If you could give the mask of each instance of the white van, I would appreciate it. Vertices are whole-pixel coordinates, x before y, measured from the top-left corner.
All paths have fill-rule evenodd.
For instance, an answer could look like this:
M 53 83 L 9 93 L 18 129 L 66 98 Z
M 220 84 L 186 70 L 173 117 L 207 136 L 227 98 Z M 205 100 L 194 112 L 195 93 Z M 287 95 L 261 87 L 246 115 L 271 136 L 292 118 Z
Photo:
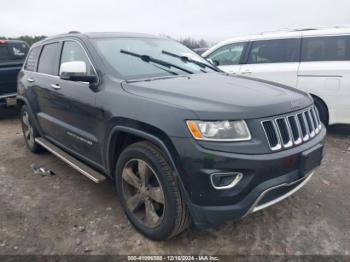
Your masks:
M 234 38 L 218 43 L 203 54 L 205 58 L 209 59 L 225 72 L 232 74 L 239 74 L 247 76 L 276 82 L 303 90 L 313 96 L 321 118 L 325 124 L 332 124 L 341 123 L 350 124 L 350 28 L 311 29 L 300 29 L 267 33 L 251 36 Z

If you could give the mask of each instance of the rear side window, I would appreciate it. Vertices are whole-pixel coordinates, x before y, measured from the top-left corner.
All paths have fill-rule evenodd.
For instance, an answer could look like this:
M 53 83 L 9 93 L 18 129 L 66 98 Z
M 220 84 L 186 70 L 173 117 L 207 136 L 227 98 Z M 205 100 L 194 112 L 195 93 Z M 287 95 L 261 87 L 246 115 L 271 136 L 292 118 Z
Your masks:
M 0 61 L 4 61 L 12 59 L 10 57 L 10 53 L 8 47 L 6 46 L 0 46 Z
M 24 69 L 28 71 L 36 71 L 37 62 L 40 52 L 40 47 L 36 47 L 32 49 L 31 49 L 29 53 L 28 57 L 24 66 Z
M 278 39 L 274 40 L 269 40 L 257 41 L 253 42 L 248 57 L 248 64 L 273 63 L 296 62 L 299 60 L 300 39 Z
M 302 40 L 302 61 L 341 61 L 350 60 L 350 36 L 331 36 L 329 37 L 307 37 Z
M 232 44 L 221 47 L 216 50 L 206 58 L 210 59 L 218 65 L 220 66 L 227 65 L 235 65 L 239 64 L 244 48 L 246 43 L 234 43 L 236 44 Z
M 58 73 L 58 43 L 51 43 L 53 44 L 48 44 L 43 47 L 40 57 L 38 67 L 38 72 L 47 74 L 52 75 L 57 75 Z

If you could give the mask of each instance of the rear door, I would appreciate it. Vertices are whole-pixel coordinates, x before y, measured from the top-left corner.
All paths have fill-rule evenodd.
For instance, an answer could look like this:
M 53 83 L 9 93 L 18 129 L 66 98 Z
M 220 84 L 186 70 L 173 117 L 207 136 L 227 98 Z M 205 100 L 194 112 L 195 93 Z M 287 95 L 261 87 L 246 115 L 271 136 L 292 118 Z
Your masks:
M 240 68 L 239 73 L 247 76 L 271 81 L 276 82 L 293 87 L 296 87 L 297 83 L 297 73 L 299 65 L 300 49 L 300 38 L 291 38 L 287 39 L 259 40 L 251 42 L 245 63 Z
M 305 36 L 302 41 L 301 62 L 298 73 L 298 88 L 315 95 L 321 98 L 327 105 L 329 113 L 329 124 L 336 123 L 350 123 L 350 104 L 349 100 L 350 96 L 350 35 L 339 35 L 331 36 Z
M 241 60 L 242 60 L 247 44 L 246 42 L 241 42 L 239 43 L 234 43 L 230 44 L 220 47 L 208 55 L 206 58 L 211 60 L 212 61 L 222 70 L 227 73 L 231 74 L 235 74 L 239 73 Z
M 56 139 L 60 136 L 60 132 L 57 128 L 56 119 L 58 106 L 57 101 L 59 101 L 57 94 L 50 85 L 58 80 L 58 62 L 61 43 L 59 42 L 54 42 L 43 45 L 37 64 L 37 71 L 31 73 L 30 77 L 26 80 L 31 82 L 32 86 L 31 90 L 31 100 L 33 104 L 33 109 L 39 122 L 40 127 L 46 136 L 51 138 Z

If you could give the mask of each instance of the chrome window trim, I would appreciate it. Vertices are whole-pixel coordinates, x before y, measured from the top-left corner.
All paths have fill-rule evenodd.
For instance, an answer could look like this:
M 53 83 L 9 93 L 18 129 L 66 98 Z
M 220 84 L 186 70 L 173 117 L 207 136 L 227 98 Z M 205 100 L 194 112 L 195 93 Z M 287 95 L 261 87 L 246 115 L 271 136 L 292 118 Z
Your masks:
M 40 45 L 33 47 L 33 48 L 37 47 L 41 47 L 41 50 L 46 45 L 54 43 L 62 43 L 62 46 L 59 58 L 59 65 L 58 70 L 60 69 L 61 65 L 61 60 L 62 52 L 64 47 L 64 43 L 67 42 L 74 42 L 78 43 L 83 50 L 87 57 L 94 71 L 97 78 L 97 84 L 101 83 L 100 82 L 100 78 L 94 65 L 89 55 L 84 47 L 78 40 L 70 38 L 64 39 L 65 38 L 61 39 L 40 44 Z M 37 74 L 41 75 L 48 76 L 56 78 L 61 79 L 59 75 L 53 75 L 40 72 L 37 71 L 39 69 L 37 68 L 36 67 L 36 71 L 32 71 L 26 70 L 23 65 L 22 68 L 22 69 L 24 72 Z M 38 57 L 37 62 L 41 61 L 40 60 L 42 50 L 41 51 Z M 83 83 L 87 83 L 85 82 L 80 82 Z M 66 80 L 64 81 L 68 81 L 70 80 Z M 28 59 L 28 58 L 29 57 L 25 58 Z

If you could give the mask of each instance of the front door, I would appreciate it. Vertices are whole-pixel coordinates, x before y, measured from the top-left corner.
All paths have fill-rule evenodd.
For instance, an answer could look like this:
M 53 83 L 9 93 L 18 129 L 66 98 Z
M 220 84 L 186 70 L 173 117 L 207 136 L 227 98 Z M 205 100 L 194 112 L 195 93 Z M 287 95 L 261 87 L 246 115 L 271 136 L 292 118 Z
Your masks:
M 221 47 L 209 54 L 206 58 L 209 59 L 215 64 L 222 70 L 227 73 L 232 74 L 238 74 L 240 69 L 240 62 L 242 58 L 246 45 L 246 43 L 232 43 L 234 44 L 229 44 Z
M 290 39 L 281 39 L 267 40 L 253 41 L 247 56 L 247 62 L 240 67 L 240 74 L 247 76 L 279 83 L 296 88 L 297 82 L 297 74 L 299 63 L 300 38 L 292 38 Z
M 98 124 L 100 117 L 99 110 L 96 109 L 95 104 L 96 93 L 90 88 L 89 83 L 64 80 L 59 77 L 60 67 L 62 63 L 72 61 L 82 61 L 86 63 L 87 71 L 89 75 L 96 74 L 92 64 L 82 45 L 78 42 L 74 40 L 59 43 L 58 54 L 55 58 L 57 65 L 50 74 L 39 74 L 45 67 L 40 66 L 45 57 L 45 45 L 40 58 L 38 67 L 39 75 L 35 78 L 36 84 L 41 84 L 38 92 L 42 93 L 39 100 L 40 111 L 38 114 L 38 119 L 46 137 L 63 148 L 71 152 L 88 161 L 90 160 L 97 164 L 101 163 L 100 145 L 96 135 Z

